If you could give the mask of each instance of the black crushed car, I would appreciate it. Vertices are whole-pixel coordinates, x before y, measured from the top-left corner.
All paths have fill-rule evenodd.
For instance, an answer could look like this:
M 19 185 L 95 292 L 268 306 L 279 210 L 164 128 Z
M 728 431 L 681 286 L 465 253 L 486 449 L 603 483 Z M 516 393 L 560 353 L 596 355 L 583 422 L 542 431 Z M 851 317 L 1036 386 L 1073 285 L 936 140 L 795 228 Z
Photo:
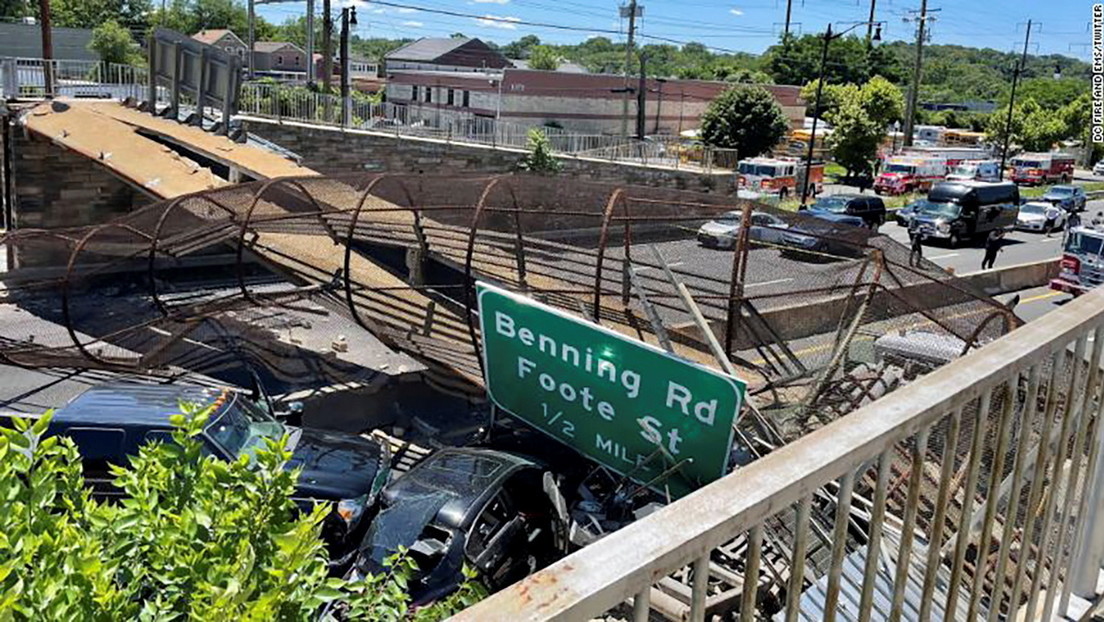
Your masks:
M 408 587 L 414 605 L 426 604 L 450 594 L 464 579 L 462 572 L 464 563 L 478 571 L 479 580 L 493 591 L 513 583 L 559 558 L 566 549 L 565 522 L 562 502 L 550 472 L 536 462 L 514 454 L 494 450 L 469 448 L 440 450 L 392 482 L 383 490 L 381 511 L 366 534 L 352 569 L 346 576 L 350 579 L 386 571 L 383 561 L 397 552 L 400 546 L 407 547 L 419 570 Z
M 114 498 L 122 494 L 114 485 L 109 464 L 125 465 L 142 445 L 151 441 L 172 442 L 170 416 L 179 413 L 181 402 L 214 407 L 200 440 L 207 453 L 229 461 L 264 446 L 266 438 L 278 439 L 286 434 L 292 456 L 286 468 L 301 468 L 295 500 L 306 511 L 316 502 L 332 503 L 332 511 L 324 521 L 322 533 L 337 570 L 344 568 L 377 509 L 379 496 L 390 475 L 390 449 L 372 440 L 350 434 L 299 427 L 284 422 L 295 419 L 295 413 L 276 413 L 270 403 L 229 388 L 173 385 L 105 384 L 86 390 L 54 413 L 46 434 L 70 436 L 80 450 L 85 479 L 97 498 Z

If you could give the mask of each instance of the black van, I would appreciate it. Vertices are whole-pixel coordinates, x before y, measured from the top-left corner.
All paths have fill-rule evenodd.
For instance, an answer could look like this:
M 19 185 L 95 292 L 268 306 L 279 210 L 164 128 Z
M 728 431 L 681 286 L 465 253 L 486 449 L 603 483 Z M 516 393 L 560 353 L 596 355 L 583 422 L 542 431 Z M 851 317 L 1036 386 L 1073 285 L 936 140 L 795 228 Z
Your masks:
M 1012 182 L 991 183 L 979 182 L 942 182 L 933 186 L 926 200 L 920 202 L 909 229 L 916 230 L 926 238 L 946 240 L 952 248 L 961 242 L 990 232 L 995 229 L 1012 229 L 1017 221 L 1020 200 L 1018 187 Z

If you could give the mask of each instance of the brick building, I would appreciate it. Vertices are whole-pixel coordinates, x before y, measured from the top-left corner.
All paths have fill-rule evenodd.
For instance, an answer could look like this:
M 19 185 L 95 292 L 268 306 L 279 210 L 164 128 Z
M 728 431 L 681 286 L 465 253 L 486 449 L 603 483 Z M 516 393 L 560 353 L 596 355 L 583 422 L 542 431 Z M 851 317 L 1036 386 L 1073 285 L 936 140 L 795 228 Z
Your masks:
M 618 75 L 574 73 L 507 68 L 499 72 L 421 71 L 388 71 L 387 99 L 392 103 L 470 112 L 476 115 L 527 125 L 555 124 L 568 130 L 583 133 L 617 134 L 621 128 L 625 80 Z M 648 134 L 673 134 L 700 127 L 700 117 L 714 97 L 733 85 L 723 82 L 668 79 L 650 79 L 646 81 L 645 129 Z M 800 87 L 783 85 L 764 85 L 774 96 L 794 128 L 801 128 L 804 117 L 804 105 L 799 96 Z M 629 94 L 629 130 L 635 129 L 636 102 L 635 95 Z M 634 79 L 629 84 L 635 88 L 638 82 Z

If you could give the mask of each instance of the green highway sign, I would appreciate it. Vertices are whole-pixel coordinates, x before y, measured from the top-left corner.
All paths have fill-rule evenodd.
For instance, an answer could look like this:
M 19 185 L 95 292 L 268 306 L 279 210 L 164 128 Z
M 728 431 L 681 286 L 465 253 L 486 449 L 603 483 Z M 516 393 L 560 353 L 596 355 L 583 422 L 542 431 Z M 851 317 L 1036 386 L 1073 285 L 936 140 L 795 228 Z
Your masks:
M 680 358 L 655 347 L 525 297 L 484 283 L 477 283 L 486 386 L 490 398 L 498 407 L 615 471 L 677 497 L 718 478 L 726 472 L 735 420 L 746 390 L 746 382 Z

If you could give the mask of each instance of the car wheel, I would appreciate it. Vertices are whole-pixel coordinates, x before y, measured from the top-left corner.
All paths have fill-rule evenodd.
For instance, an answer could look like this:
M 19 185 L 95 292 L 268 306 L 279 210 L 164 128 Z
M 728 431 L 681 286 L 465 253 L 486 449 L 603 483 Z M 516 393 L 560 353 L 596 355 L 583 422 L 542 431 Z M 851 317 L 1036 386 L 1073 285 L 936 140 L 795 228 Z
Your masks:
M 951 233 L 948 241 L 950 248 L 956 248 L 961 244 L 961 239 L 957 233 Z

